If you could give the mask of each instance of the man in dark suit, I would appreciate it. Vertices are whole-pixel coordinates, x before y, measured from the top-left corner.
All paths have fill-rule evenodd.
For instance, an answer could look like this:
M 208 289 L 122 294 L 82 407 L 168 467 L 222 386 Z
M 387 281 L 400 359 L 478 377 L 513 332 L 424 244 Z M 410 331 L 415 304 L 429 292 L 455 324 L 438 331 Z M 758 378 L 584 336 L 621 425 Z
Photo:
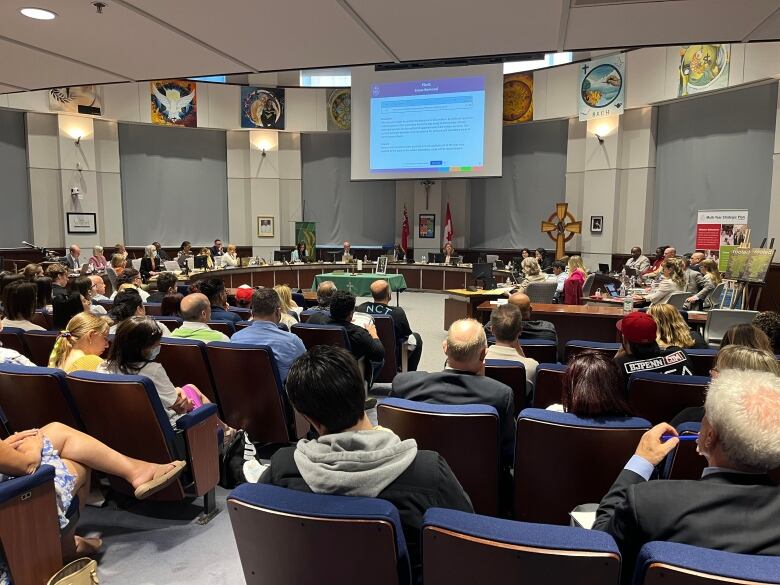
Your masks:
M 71 245 L 68 253 L 65 257 L 65 262 L 67 266 L 70 270 L 79 270 L 83 263 L 80 257 L 81 251 L 79 245 Z
M 224 251 L 222 240 L 216 239 L 213 246 L 211 247 L 211 251 L 212 257 L 216 258 L 217 256 L 225 255 L 225 249 Z
M 497 381 L 484 376 L 484 361 L 487 348 L 486 336 L 480 323 L 472 319 L 460 319 L 451 325 L 443 348 L 447 358 L 447 365 L 445 371 L 430 373 L 421 371 L 398 374 L 393 380 L 390 396 L 429 403 L 454 405 L 473 404 L 482 404 L 495 407 L 499 414 L 501 431 L 502 454 L 505 462 L 511 461 L 513 455 L 514 435 L 514 408 L 512 390 L 507 386 Z
M 643 436 L 636 451 L 601 502 L 593 528 L 607 532 L 614 537 L 622 553 L 624 582 L 630 580 L 639 548 L 648 541 L 671 541 L 702 547 L 739 553 L 780 556 L 780 490 L 770 479 L 766 472 L 780 467 L 780 378 L 768 372 L 724 370 L 712 382 L 707 393 L 704 415 L 696 449 L 708 462 L 700 480 L 649 480 L 653 470 L 678 443 L 675 429 L 666 423 L 657 425 Z M 674 436 L 664 442 L 663 434 Z

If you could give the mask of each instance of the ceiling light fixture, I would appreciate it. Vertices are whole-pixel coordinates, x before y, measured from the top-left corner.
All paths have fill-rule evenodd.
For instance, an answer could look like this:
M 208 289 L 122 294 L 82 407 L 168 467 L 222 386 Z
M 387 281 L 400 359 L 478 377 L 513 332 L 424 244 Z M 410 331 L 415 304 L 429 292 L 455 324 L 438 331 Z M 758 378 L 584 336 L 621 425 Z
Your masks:
M 49 10 L 45 9 L 31 7 L 28 7 L 20 9 L 21 14 L 29 18 L 40 20 L 52 20 L 56 18 L 57 14 Z

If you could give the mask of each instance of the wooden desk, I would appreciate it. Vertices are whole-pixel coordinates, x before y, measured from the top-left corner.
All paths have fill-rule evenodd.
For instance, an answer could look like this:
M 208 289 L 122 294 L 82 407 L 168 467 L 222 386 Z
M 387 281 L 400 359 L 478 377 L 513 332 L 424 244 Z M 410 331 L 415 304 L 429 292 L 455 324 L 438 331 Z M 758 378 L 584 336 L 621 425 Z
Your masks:
M 467 318 L 479 319 L 478 307 L 485 303 L 489 304 L 490 299 L 494 299 L 506 294 L 508 289 L 482 290 L 470 291 L 464 288 L 459 289 L 450 289 L 443 291 L 449 294 L 445 300 L 444 321 L 444 330 L 448 330 L 451 324 L 458 319 Z

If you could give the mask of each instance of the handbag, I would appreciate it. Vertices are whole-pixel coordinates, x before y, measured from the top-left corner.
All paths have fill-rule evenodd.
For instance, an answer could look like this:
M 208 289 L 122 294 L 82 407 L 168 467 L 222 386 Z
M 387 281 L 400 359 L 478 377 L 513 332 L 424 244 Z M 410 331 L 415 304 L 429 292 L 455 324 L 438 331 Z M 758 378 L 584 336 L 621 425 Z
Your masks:
M 64 567 L 48 580 L 47 585 L 94 585 L 99 584 L 97 569 L 97 562 L 89 558 L 81 558 L 70 563 Z

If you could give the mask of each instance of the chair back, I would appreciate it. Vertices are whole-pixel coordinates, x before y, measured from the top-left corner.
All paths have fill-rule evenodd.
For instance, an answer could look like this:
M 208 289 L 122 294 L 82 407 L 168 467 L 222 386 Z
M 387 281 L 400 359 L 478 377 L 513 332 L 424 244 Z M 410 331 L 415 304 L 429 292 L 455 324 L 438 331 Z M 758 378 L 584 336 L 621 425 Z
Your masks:
M 579 340 L 571 340 L 566 343 L 564 353 L 564 362 L 567 363 L 572 356 L 587 351 L 597 351 L 605 354 L 610 360 L 614 357 L 621 347 L 621 343 L 611 342 L 602 342 Z
M 110 283 L 112 290 L 115 291 L 117 290 L 117 286 L 118 278 L 115 269 L 110 266 L 106 266 L 106 275 Z
M 235 323 L 236 331 L 240 331 L 252 325 L 252 321 L 243 321 Z
M 67 385 L 83 423 L 85 432 L 114 449 L 130 457 L 147 461 L 170 462 L 176 459 L 175 438 L 173 429 L 153 383 L 146 376 L 115 375 L 90 372 L 76 372 L 67 376 Z M 164 500 L 178 500 L 185 497 L 181 481 L 177 481 L 152 497 Z M 122 493 L 133 493 L 130 485 L 118 477 L 108 476 L 113 488 Z
M 374 379 L 374 383 L 390 383 L 398 372 L 399 366 L 398 360 L 399 356 L 394 324 L 392 317 L 388 315 L 372 315 L 378 336 L 383 345 L 385 357 L 384 364 L 382 368 Z
M 214 383 L 205 350 L 207 344 L 199 340 L 165 337 L 161 339 L 160 353 L 157 360 L 164 368 L 174 386 L 181 387 L 187 384 L 193 384 L 214 403 L 218 403 L 214 389 Z
M 247 585 L 309 585 L 314 581 L 325 583 L 363 583 L 369 574 L 372 585 L 409 585 L 411 581 L 409 558 L 398 512 L 392 504 L 380 499 L 316 494 L 290 490 L 272 485 L 245 483 L 231 492 L 227 501 L 232 526 Z M 334 562 L 333 549 L 323 544 L 331 542 L 351 552 L 349 562 Z
M 301 339 L 308 350 L 318 345 L 328 345 L 343 348 L 349 350 L 350 346 L 346 331 L 343 326 L 335 325 L 322 325 L 303 323 L 298 323 L 291 326 L 291 331 Z
M 713 307 L 720 303 L 724 288 L 726 283 L 722 282 L 715 286 L 715 287 L 705 300 L 705 304 L 707 302 Z
M 558 361 L 557 352 L 557 344 L 555 341 L 543 339 L 533 339 L 525 340 L 521 337 L 519 341 L 525 356 L 534 359 L 540 363 L 555 363 Z
M 582 297 L 586 298 L 590 296 L 593 288 L 596 277 L 596 274 L 589 274 L 584 281 L 582 291 Z
M 557 281 L 550 281 L 548 282 L 531 282 L 526 288 L 525 293 L 533 303 L 541 303 L 548 304 L 553 302 L 557 286 Z
M 23 355 L 30 357 L 30 354 L 23 337 L 24 331 L 23 329 L 14 327 L 4 327 L 0 332 L 0 342 L 2 346 L 8 349 L 14 350 Z
M 161 316 L 161 303 L 145 303 L 144 306 L 146 315 L 154 317 L 155 316 Z
M 215 394 L 226 423 L 235 428 L 244 429 L 254 442 L 286 442 L 295 439 L 292 411 L 285 396 L 273 352 L 269 346 L 223 342 L 213 342 L 206 345 L 206 352 L 213 376 Z
M 53 317 L 51 312 L 41 309 L 37 309 L 33 315 L 30 321 L 35 324 L 46 329 L 53 329 Z
M 562 401 L 563 381 L 566 371 L 566 365 L 554 363 L 541 363 L 537 368 L 534 387 L 533 404 L 533 408 L 544 409 L 553 404 L 560 404 Z
M 678 309 L 682 309 L 686 299 L 690 297 L 692 293 L 684 291 L 680 292 L 675 292 L 670 295 L 666 302 L 670 305 Z
M 29 351 L 29 355 L 32 362 L 39 366 L 44 367 L 48 366 L 50 356 L 60 332 L 56 331 L 25 331 L 23 335 L 25 343 Z
M 513 417 L 516 417 L 522 409 L 526 407 L 528 401 L 526 391 L 526 373 L 524 365 L 522 363 L 509 360 L 489 359 L 485 361 L 485 376 L 491 378 L 500 382 L 512 389 L 514 406 Z
M 170 331 L 172 331 L 182 326 L 183 322 L 182 318 L 171 316 L 152 316 L 153 319 L 158 322 L 166 325 Z
M 305 298 L 303 294 L 302 293 L 292 292 L 292 299 L 295 304 L 302 308 L 305 308 L 306 304 Z
M 717 349 L 686 349 L 685 351 L 692 365 L 693 374 L 697 376 L 710 376 L 710 371 L 714 366 L 715 361 L 718 351 Z
M 742 310 L 734 309 L 713 309 L 707 312 L 707 319 L 704 330 L 704 339 L 712 348 L 718 348 L 726 332 L 731 326 L 744 323 L 751 323 L 753 319 L 758 313 L 757 311 Z
M 247 320 L 251 318 L 251 310 L 248 308 L 231 306 L 229 309 L 230 312 L 236 314 L 240 316 L 242 320 Z
M 402 439 L 415 438 L 419 448 L 438 452 L 447 462 L 464 489 L 469 495 L 475 510 L 479 513 L 489 515 L 498 515 L 500 450 L 499 443 L 500 425 L 497 411 L 493 407 L 482 405 L 438 405 L 387 397 L 377 407 L 377 417 L 380 425 L 391 429 Z
M 635 450 L 641 436 L 651 426 L 648 420 L 640 418 L 583 419 L 573 414 L 526 408 L 518 417 L 516 432 L 514 474 L 514 515 L 517 520 L 555 524 L 568 524 L 570 511 L 579 504 L 600 501 Z
M 628 392 L 629 404 L 635 414 L 649 420 L 654 424 L 671 421 L 683 408 L 703 406 L 706 390 L 710 381 L 710 377 L 663 374 L 647 372 L 631 374 L 629 379 Z
M 480 583 L 566 584 L 589 585 L 618 584 L 620 569 L 620 553 L 612 537 L 603 532 L 570 527 L 541 525 L 487 517 L 451 510 L 432 508 L 425 512 L 422 539 L 424 584 L 429 585 L 462 585 Z
M 228 337 L 231 337 L 236 331 L 234 323 L 229 321 L 210 321 L 206 324 L 211 328 L 224 334 Z
M 697 480 L 701 478 L 702 472 L 707 463 L 706 459 L 701 455 L 697 453 L 695 441 L 680 441 L 675 449 L 666 457 L 661 474 L 664 479 L 684 479 Z M 701 423 L 695 422 L 688 422 L 677 426 L 678 435 L 691 435 L 700 433 Z
M 745 585 L 780 584 L 780 557 L 736 553 L 706 549 L 678 543 L 653 541 L 646 544 L 640 549 L 634 572 L 634 585 L 722 585 L 726 583 L 737 583 Z
M 0 364 L 0 407 L 7 417 L 11 432 L 18 432 L 29 429 L 40 428 L 51 422 L 59 422 L 78 429 L 83 427 L 67 387 L 65 374 L 61 369 L 30 367 L 11 364 Z

